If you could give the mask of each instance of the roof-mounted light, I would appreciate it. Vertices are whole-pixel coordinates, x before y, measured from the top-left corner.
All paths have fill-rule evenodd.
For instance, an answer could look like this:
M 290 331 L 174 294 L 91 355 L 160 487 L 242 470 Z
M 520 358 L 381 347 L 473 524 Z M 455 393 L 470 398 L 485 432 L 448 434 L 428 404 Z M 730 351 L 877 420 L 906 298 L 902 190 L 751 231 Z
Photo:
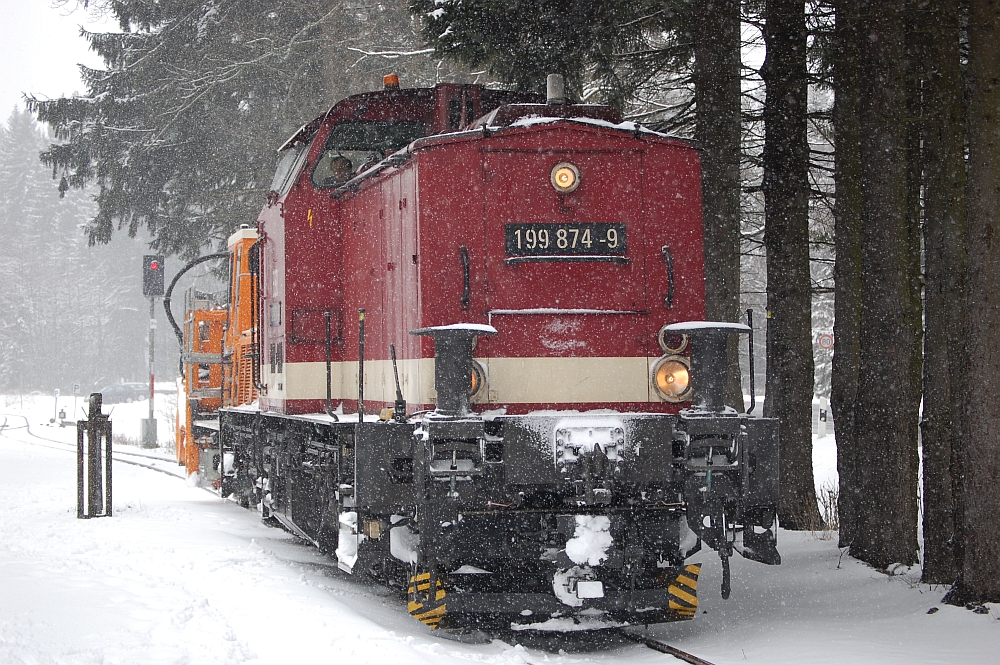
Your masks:
M 550 172 L 550 181 L 553 187 L 561 193 L 569 193 L 574 191 L 579 187 L 581 179 L 579 169 L 574 165 L 567 162 L 563 162 L 555 165 Z

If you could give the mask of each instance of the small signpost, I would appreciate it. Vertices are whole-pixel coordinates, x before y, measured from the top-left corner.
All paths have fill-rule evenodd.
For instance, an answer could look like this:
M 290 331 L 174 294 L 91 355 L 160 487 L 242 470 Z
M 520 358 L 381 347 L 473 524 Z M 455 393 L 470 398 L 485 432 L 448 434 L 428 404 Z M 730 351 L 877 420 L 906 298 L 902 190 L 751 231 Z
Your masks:
M 103 398 L 101 393 L 90 394 L 88 419 L 77 422 L 77 518 L 82 519 L 112 515 L 112 428 L 109 416 L 102 414 L 102 404 Z

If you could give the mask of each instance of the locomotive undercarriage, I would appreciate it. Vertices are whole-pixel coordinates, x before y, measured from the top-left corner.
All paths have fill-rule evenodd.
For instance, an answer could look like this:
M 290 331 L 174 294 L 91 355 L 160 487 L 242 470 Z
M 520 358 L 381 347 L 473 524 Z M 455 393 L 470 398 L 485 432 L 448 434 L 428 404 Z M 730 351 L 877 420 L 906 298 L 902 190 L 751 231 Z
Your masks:
M 369 577 L 406 591 L 410 613 L 432 627 L 487 621 L 537 623 L 553 617 L 598 617 L 608 622 L 651 623 L 692 618 L 697 606 L 698 564 L 684 564 L 704 543 L 722 555 L 725 572 L 733 550 L 762 563 L 779 563 L 773 532 L 777 487 L 777 426 L 773 420 L 695 408 L 675 416 L 649 413 L 559 412 L 485 419 L 441 405 L 420 421 L 336 422 L 324 417 L 292 416 L 224 409 L 221 418 L 222 452 L 235 455 L 234 471 L 225 478 L 223 490 L 336 556 L 341 569 Z

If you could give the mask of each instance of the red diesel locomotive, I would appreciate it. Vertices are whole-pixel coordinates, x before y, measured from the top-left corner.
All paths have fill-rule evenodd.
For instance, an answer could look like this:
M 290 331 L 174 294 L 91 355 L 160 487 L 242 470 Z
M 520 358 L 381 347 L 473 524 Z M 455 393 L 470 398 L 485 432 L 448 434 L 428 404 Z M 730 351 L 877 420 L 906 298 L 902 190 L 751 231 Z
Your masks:
M 728 336 L 749 327 L 705 322 L 699 157 L 694 145 L 623 121 L 612 107 L 566 103 L 554 76 L 546 100 L 464 84 L 405 90 L 388 76 L 385 90 L 348 97 L 296 133 L 280 150 L 280 165 L 256 227 L 233 235 L 229 319 L 246 330 L 231 330 L 216 361 L 223 366 L 222 407 L 212 414 L 192 399 L 189 432 L 217 449 L 223 491 L 336 555 L 340 568 L 405 588 L 411 613 L 430 626 L 460 630 L 485 621 L 541 623 L 553 617 L 600 615 L 615 621 L 648 623 L 693 617 L 699 566 L 685 561 L 704 544 L 719 552 L 725 566 L 724 595 L 728 595 L 728 560 L 733 551 L 763 563 L 779 563 L 773 528 L 778 485 L 777 422 L 736 413 L 722 402 Z

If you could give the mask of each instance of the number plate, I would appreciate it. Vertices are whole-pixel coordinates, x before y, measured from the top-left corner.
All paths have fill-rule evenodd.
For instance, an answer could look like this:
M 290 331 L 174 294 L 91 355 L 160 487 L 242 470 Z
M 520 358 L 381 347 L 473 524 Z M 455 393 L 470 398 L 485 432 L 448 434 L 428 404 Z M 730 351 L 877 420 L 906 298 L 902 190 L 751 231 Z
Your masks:
M 505 245 L 506 255 L 515 257 L 548 256 L 623 256 L 627 254 L 626 227 L 625 223 L 586 223 L 570 224 L 548 223 L 519 223 L 505 225 Z

